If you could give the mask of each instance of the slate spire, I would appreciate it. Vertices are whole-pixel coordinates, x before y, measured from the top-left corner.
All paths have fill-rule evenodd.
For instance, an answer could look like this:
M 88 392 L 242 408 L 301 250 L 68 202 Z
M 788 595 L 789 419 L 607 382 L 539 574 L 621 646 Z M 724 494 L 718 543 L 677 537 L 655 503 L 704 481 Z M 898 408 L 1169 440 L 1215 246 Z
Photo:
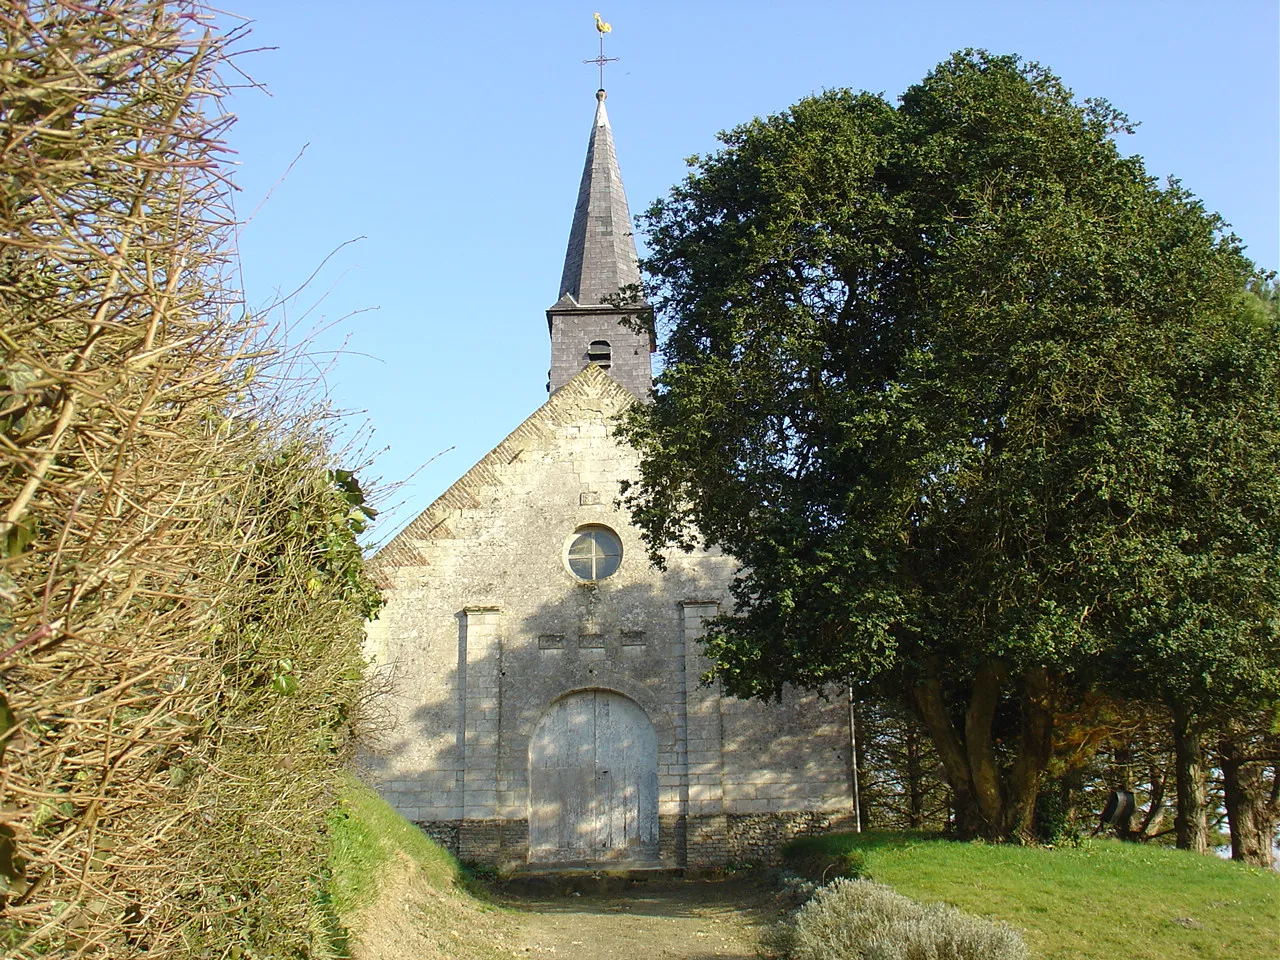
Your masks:
M 639 283 L 640 277 L 629 209 L 616 157 L 612 134 L 605 105 L 606 93 L 602 88 L 596 93 L 597 105 L 566 254 L 559 293 L 571 295 L 578 305 L 598 305 L 606 303 L 606 298 L 616 296 L 622 287 Z
M 599 367 L 639 399 L 648 399 L 652 388 L 652 353 L 656 347 L 650 325 L 642 321 L 650 317 L 648 305 L 641 299 L 631 299 L 623 305 L 617 298 L 622 289 L 641 282 L 629 211 L 617 161 L 602 88 L 596 93 L 597 105 L 562 274 L 559 299 L 546 311 L 552 350 L 547 386 L 550 393 L 559 389 L 591 364 Z

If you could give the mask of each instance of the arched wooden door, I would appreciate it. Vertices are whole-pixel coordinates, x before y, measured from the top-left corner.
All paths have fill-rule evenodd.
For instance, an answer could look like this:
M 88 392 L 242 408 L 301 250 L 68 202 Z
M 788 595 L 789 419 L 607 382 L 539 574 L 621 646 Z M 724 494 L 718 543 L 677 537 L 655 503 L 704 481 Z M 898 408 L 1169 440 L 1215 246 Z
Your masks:
M 640 706 L 625 696 L 601 689 L 574 693 L 555 701 L 537 725 L 529 745 L 530 808 L 529 812 L 530 860 L 541 862 L 620 859 L 654 861 L 658 860 L 657 773 L 657 742 L 653 724 Z

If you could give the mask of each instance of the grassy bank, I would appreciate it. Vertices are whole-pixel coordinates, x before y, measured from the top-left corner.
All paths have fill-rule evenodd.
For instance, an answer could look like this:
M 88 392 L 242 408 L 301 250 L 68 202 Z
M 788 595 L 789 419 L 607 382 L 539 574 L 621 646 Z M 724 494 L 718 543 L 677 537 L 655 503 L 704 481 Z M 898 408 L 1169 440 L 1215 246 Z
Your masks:
M 331 820 L 328 895 L 337 918 L 347 932 L 345 948 L 354 959 L 404 956 L 420 960 L 485 960 L 511 954 L 502 947 L 509 938 L 510 920 L 504 913 L 475 895 L 456 860 L 388 806 L 372 789 L 349 777 L 341 792 L 340 803 Z
M 400 857 L 406 857 L 413 863 L 423 880 L 436 889 L 449 890 L 460 884 L 463 875 L 456 860 L 390 807 L 370 787 L 348 776 L 341 792 L 339 805 L 330 821 L 331 857 L 330 896 L 340 916 L 350 916 L 376 899 L 376 878 Z
M 1079 960 L 1120 955 L 1130 960 L 1178 960 L 1196 958 L 1272 960 L 1280 954 L 1280 877 L 1259 869 L 1166 848 L 1098 840 L 1056 849 L 951 842 L 926 834 L 873 832 L 813 838 L 793 844 L 791 856 L 810 865 L 825 858 L 920 901 L 944 901 L 976 915 L 1005 921 L 1021 931 L 1034 956 L 1046 960 Z

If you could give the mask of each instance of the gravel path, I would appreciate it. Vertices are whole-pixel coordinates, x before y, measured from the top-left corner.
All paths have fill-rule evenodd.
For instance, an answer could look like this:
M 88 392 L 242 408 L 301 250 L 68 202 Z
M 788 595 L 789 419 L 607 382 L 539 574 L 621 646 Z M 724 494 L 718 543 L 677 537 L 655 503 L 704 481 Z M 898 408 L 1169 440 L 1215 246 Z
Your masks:
M 744 960 L 770 955 L 761 945 L 761 935 L 782 913 L 774 896 L 753 883 L 738 881 L 697 882 L 638 883 L 623 892 L 505 895 L 502 904 L 514 912 L 517 930 L 511 940 L 513 955 L 574 960 L 706 960 L 713 958 L 738 958 Z

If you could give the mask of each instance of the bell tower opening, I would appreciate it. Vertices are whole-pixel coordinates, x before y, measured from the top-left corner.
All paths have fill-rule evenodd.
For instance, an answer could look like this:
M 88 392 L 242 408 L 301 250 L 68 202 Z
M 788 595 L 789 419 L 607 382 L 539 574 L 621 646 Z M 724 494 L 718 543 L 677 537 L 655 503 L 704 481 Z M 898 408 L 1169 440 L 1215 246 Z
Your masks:
M 593 363 L 605 370 L 610 369 L 612 353 L 609 341 L 599 340 L 591 342 L 588 348 L 587 355 L 588 362 Z

